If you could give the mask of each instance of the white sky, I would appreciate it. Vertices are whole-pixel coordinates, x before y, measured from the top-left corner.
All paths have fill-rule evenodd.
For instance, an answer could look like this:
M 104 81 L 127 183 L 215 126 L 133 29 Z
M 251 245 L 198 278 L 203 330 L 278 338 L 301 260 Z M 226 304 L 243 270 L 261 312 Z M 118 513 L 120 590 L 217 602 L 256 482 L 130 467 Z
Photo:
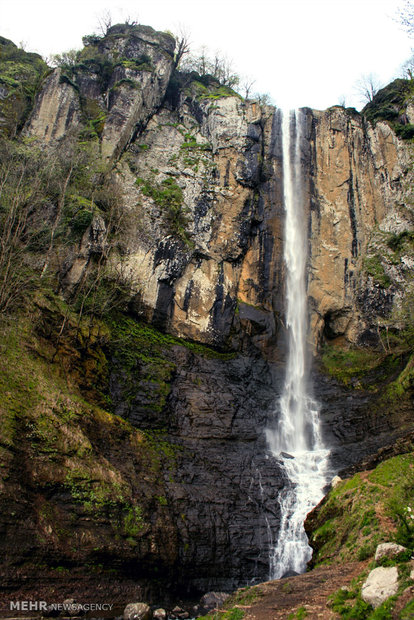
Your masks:
M 256 79 L 253 92 L 269 93 L 276 105 L 290 108 L 304 106 L 322 109 L 338 103 L 343 96 L 346 104 L 361 108 L 361 102 L 355 92 L 354 84 L 362 74 L 375 73 L 384 85 L 398 75 L 399 67 L 411 54 L 411 48 L 414 44 L 394 20 L 401 0 L 206 0 L 202 2 L 196 0 L 73 0 L 70 4 L 61 0 L 0 0 L 0 34 L 18 44 L 23 43 L 27 51 L 36 51 L 46 56 L 82 46 L 81 36 L 98 31 L 98 18 L 109 9 L 113 24 L 130 18 L 159 30 L 178 32 L 181 26 L 187 30 L 194 50 L 204 44 L 213 52 L 218 50 L 232 60 L 236 71 Z

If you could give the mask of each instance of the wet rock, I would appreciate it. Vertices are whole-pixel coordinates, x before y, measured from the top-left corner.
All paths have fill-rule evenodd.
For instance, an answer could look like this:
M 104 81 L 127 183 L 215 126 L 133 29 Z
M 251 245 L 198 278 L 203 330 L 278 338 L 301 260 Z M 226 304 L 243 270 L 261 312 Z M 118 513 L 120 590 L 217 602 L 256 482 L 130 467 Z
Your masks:
M 153 613 L 153 620 L 166 620 L 167 618 L 167 611 L 161 608 L 157 608 Z
M 300 574 L 293 570 L 289 570 L 283 574 L 281 578 L 283 579 L 284 578 L 292 577 L 297 575 Z
M 398 589 L 398 571 L 397 567 L 378 567 L 371 571 L 368 576 L 362 587 L 361 594 L 363 600 L 375 608 L 379 607 L 382 603 L 390 597 L 396 594 Z

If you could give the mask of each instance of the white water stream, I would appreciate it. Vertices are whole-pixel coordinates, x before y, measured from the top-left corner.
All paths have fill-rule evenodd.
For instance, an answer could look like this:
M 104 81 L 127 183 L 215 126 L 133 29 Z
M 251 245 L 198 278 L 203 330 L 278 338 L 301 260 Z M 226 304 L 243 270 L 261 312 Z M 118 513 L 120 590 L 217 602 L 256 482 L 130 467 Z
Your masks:
M 321 440 L 318 405 L 310 394 L 307 343 L 308 322 L 306 284 L 307 242 L 307 219 L 304 208 L 304 195 L 301 159 L 302 125 L 302 112 L 283 113 L 282 128 L 283 152 L 283 178 L 285 215 L 284 260 L 286 267 L 286 325 L 288 337 L 288 353 L 284 385 L 279 404 L 280 412 L 277 428 L 267 430 L 267 438 L 271 450 L 276 457 L 281 459 L 290 483 L 280 495 L 281 523 L 276 546 L 271 550 L 270 565 L 270 579 L 276 579 L 292 571 L 299 573 L 303 572 L 312 555 L 303 526 L 306 515 L 322 498 L 328 475 L 329 450 L 325 448 Z

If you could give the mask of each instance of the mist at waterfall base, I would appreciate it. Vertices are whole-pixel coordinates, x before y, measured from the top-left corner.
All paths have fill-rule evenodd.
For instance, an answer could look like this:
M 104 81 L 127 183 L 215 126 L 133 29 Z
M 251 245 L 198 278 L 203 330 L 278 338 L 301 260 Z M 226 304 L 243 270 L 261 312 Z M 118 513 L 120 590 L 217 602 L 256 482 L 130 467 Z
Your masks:
M 281 522 L 276 544 L 270 550 L 270 579 L 277 579 L 287 574 L 304 572 L 312 554 L 304 528 L 304 521 L 309 511 L 320 501 L 324 494 L 323 490 L 329 477 L 329 451 L 323 444 L 320 432 L 318 403 L 313 399 L 309 387 L 309 370 L 307 362 L 307 306 L 306 283 L 307 243 L 303 176 L 301 158 L 301 143 L 303 139 L 303 114 L 300 110 L 295 112 L 282 112 L 283 185 L 285 217 L 284 246 L 284 259 L 286 270 L 286 324 L 288 339 L 288 352 L 284 384 L 281 397 L 275 413 L 276 422 L 274 427 L 267 429 L 266 434 L 269 447 L 274 456 L 280 459 L 289 481 L 279 497 Z

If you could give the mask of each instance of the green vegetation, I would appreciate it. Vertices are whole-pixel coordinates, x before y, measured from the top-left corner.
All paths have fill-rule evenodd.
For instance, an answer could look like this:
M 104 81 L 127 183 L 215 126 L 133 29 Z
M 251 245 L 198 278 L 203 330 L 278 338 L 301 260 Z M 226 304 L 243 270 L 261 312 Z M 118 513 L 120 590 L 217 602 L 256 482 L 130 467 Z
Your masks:
M 168 177 L 159 184 L 154 181 L 145 180 L 141 178 L 137 179 L 136 183 L 140 188 L 143 194 L 152 198 L 156 204 L 160 206 L 163 211 L 164 217 L 167 225 L 171 231 L 187 244 L 191 244 L 187 231 L 187 227 L 189 222 L 187 213 L 188 211 L 184 204 L 183 192 L 172 177 Z
M 34 100 L 35 95 L 41 81 L 48 71 L 47 65 L 38 54 L 26 52 L 7 39 L 0 37 L 0 87 L 2 94 L 0 105 L 0 113 L 3 117 L 0 132 L 9 137 L 13 138 L 22 127 L 27 118 Z
M 308 616 L 308 612 L 304 606 L 300 606 L 295 612 L 289 614 L 287 618 L 289 619 L 287 620 L 302 620 Z
M 78 349 L 83 334 L 90 333 L 86 341 L 91 346 L 91 333 L 86 321 L 82 320 L 78 327 L 79 341 L 73 343 L 72 322 L 76 315 L 66 315 L 67 329 L 62 334 L 60 344 L 42 337 L 44 313 L 48 313 L 48 326 L 59 317 L 56 306 L 51 302 L 42 302 L 38 295 L 29 319 L 15 315 L 13 322 L 3 318 L 0 325 L 1 331 L 2 355 L 0 359 L 0 413 L 2 420 L 0 428 L 0 477 L 5 485 L 11 480 L 16 484 L 13 459 L 18 454 L 19 466 L 24 466 L 28 476 L 33 477 L 32 490 L 40 494 L 42 501 L 27 513 L 26 519 L 36 519 L 36 510 L 47 531 L 44 538 L 44 545 L 55 536 L 65 542 L 68 553 L 78 545 L 77 541 L 87 525 L 75 522 L 79 514 L 87 517 L 86 523 L 97 518 L 113 535 L 115 544 L 136 545 L 139 538 L 150 536 L 150 515 L 166 509 L 167 501 L 163 480 L 159 475 L 160 469 L 174 471 L 176 449 L 163 437 L 157 434 L 145 435 L 120 418 L 96 406 L 91 390 L 87 402 L 79 393 L 80 386 L 76 386 L 77 371 L 76 354 L 82 353 L 84 365 L 96 376 L 91 350 L 85 347 Z M 123 466 L 124 458 L 134 459 L 148 482 L 131 478 Z M 72 521 L 66 516 L 62 519 L 62 507 L 60 500 L 61 494 L 68 494 L 76 507 Z M 87 542 L 81 546 L 85 553 L 91 553 L 90 545 L 97 541 L 85 533 Z M 102 342 L 103 330 L 96 332 L 94 346 Z M 65 369 L 69 363 L 71 370 L 71 381 L 68 385 Z M 65 505 L 70 512 L 70 499 Z M 119 451 L 122 458 L 118 460 L 116 455 Z M 50 313 L 54 306 L 56 316 Z
M 414 232 L 405 230 L 397 234 L 393 233 L 392 232 L 389 236 L 386 243 L 388 247 L 396 253 L 400 253 L 405 250 L 412 252 L 414 245 Z
M 375 125 L 378 121 L 388 121 L 398 135 L 404 139 L 412 139 L 414 136 L 414 126 L 403 121 L 407 103 L 412 97 L 414 93 L 414 85 L 412 80 L 396 79 L 376 94 L 371 102 L 368 103 L 362 111 L 365 118 Z
M 356 588 L 352 590 L 342 589 L 339 590 L 330 597 L 330 607 L 345 620 L 364 620 L 369 617 L 372 611 L 372 607 L 363 601 L 360 596 L 359 589 Z
M 387 288 L 391 285 L 391 281 L 389 277 L 385 272 L 380 256 L 375 255 L 365 257 L 363 267 L 366 272 L 373 277 L 374 281 L 378 283 L 382 288 Z
M 348 620 L 388 620 L 394 616 L 393 612 L 400 597 L 404 592 L 408 586 L 412 584 L 412 580 L 403 577 L 410 572 L 410 565 L 408 561 L 401 560 L 397 563 L 400 583 L 397 594 L 390 597 L 375 609 L 364 601 L 361 596 L 361 586 L 367 575 L 367 570 L 353 580 L 351 589 L 342 588 L 330 596 L 328 605 L 332 610 L 338 614 L 341 619 Z M 406 618 L 413 617 L 409 615 L 413 608 L 411 601 L 404 608 L 398 618 Z M 372 567 L 376 567 L 374 562 Z
M 337 561 L 363 560 L 373 556 L 378 543 L 393 540 L 412 549 L 414 545 L 414 515 L 414 506 L 412 502 L 414 483 L 414 452 L 394 457 L 383 462 L 372 471 L 365 474 L 357 474 L 350 479 L 342 482 L 328 494 L 316 518 L 310 539 L 312 546 L 315 550 L 313 561 L 315 565 Z
M 372 391 L 376 391 L 383 386 L 384 380 L 394 375 L 400 366 L 400 357 L 396 354 L 388 354 L 364 348 L 354 348 L 344 349 L 334 345 L 326 344 L 322 351 L 322 367 L 325 372 L 346 386 L 359 389 L 367 389 Z
M 239 608 L 233 608 L 233 609 L 217 612 L 213 614 L 209 614 L 200 618 L 200 620 L 242 620 L 245 615 L 245 611 Z
M 241 620 L 245 615 L 244 606 L 248 606 L 259 599 L 261 595 L 261 591 L 260 586 L 254 586 L 252 587 L 247 587 L 239 589 L 226 600 L 221 611 L 204 616 L 199 620 Z

